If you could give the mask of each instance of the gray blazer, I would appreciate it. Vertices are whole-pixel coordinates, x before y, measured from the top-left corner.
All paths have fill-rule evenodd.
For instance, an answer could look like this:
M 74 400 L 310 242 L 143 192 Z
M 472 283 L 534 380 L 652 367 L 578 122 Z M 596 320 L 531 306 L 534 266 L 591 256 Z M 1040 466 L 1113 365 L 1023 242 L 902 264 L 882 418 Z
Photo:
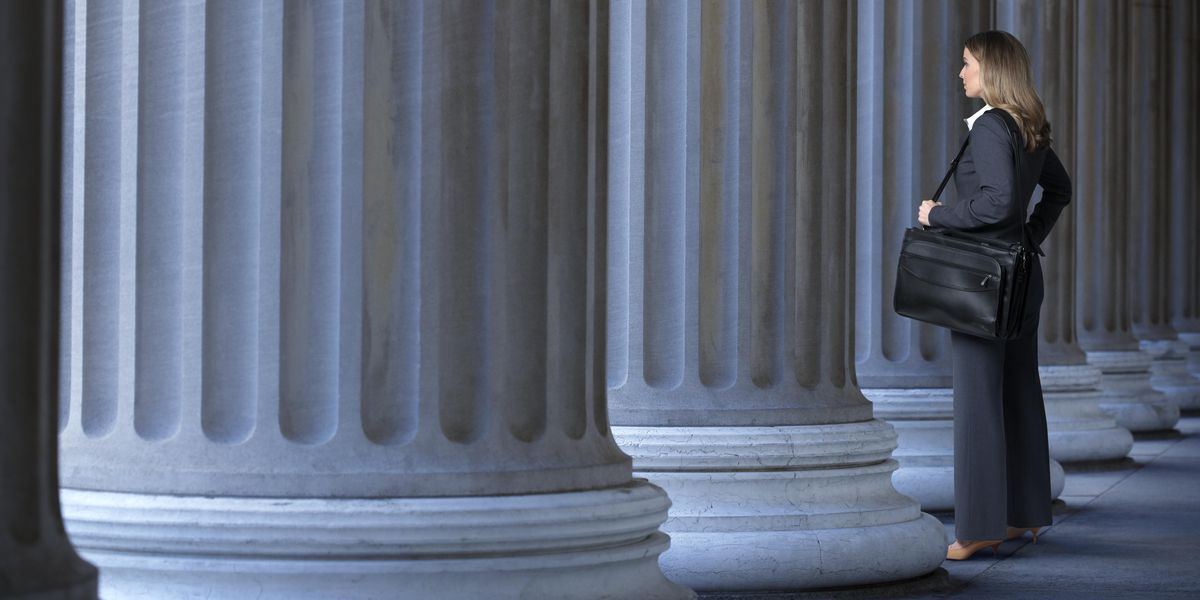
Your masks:
M 1022 151 L 1021 180 L 1017 184 L 1019 206 L 1013 206 L 1013 161 L 1009 130 L 1001 109 L 994 108 L 979 117 L 969 133 L 970 141 L 960 160 L 954 179 L 958 199 L 951 204 L 934 207 L 927 216 L 931 226 L 975 233 L 1011 242 L 1022 241 L 1021 226 L 1028 225 L 1031 240 L 1040 247 L 1060 214 L 1070 201 L 1071 187 L 1070 178 L 1053 150 L 1048 146 L 1032 152 Z M 1032 194 L 1038 184 L 1043 188 L 1043 196 L 1026 223 L 1025 217 Z

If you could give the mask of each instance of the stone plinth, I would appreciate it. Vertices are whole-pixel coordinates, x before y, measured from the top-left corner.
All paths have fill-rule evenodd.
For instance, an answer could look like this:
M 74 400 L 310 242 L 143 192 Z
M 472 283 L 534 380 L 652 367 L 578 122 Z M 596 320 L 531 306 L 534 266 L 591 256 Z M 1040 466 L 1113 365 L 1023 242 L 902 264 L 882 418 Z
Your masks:
M 1181 331 L 1179 334 L 1180 341 L 1188 345 L 1187 359 L 1185 364 L 1188 371 L 1194 378 L 1200 378 L 1200 333 L 1190 333 Z M 1181 405 L 1181 409 L 1194 410 L 1200 409 L 1200 405 L 1193 403 Z
M 1175 404 L 1181 409 L 1189 409 L 1200 408 L 1200 381 L 1189 369 L 1189 356 L 1192 351 L 1191 346 L 1176 335 L 1168 339 L 1141 339 L 1141 349 L 1153 358 L 1150 368 L 1150 376 L 1151 386 L 1165 395 L 1168 402 Z
M 923 552 L 899 552 L 883 559 L 872 548 L 930 537 L 928 516 L 914 503 L 894 490 L 890 480 L 898 465 L 888 458 L 897 443 L 891 425 L 874 420 L 851 424 L 759 427 L 614 427 L 623 446 L 634 450 L 636 468 L 669 491 L 674 504 L 668 526 L 675 549 L 663 557 L 664 570 L 698 588 L 723 590 L 788 589 L 819 581 L 825 586 L 855 585 L 867 578 L 856 569 L 831 569 L 829 565 L 854 566 L 869 556 L 891 570 L 919 571 L 929 567 Z M 787 570 L 769 566 L 788 565 Z
M 875 388 L 863 390 L 864 395 L 873 402 L 875 414 L 893 426 L 896 433 L 898 446 L 893 455 L 898 464 L 898 470 L 892 475 L 892 482 L 898 491 L 917 500 L 924 511 L 951 511 L 954 505 L 953 470 L 953 394 L 951 388 Z
M 503 496 L 374 499 L 250 498 L 171 496 L 64 490 L 64 501 L 73 507 L 72 532 L 85 545 L 94 544 L 88 555 L 106 567 L 104 589 L 114 590 L 113 598 L 175 597 L 170 590 L 209 590 L 214 597 L 309 598 L 535 598 L 580 600 L 607 597 L 636 598 L 686 598 L 686 591 L 664 584 L 656 562 L 646 558 L 666 552 L 670 540 L 658 530 L 670 503 L 660 489 L 635 479 L 626 485 L 585 492 Z M 260 590 L 252 581 L 264 581 Z
M 1089 362 L 1102 370 L 1101 384 L 1102 396 L 1099 406 L 1102 410 L 1113 417 L 1119 426 L 1134 432 L 1154 431 L 1172 428 L 1179 418 L 1179 407 L 1161 392 L 1151 386 L 1149 371 L 1153 359 L 1145 352 L 1138 350 L 1124 351 L 1099 351 L 1089 352 Z
M 1046 402 L 1051 458 L 1063 463 L 1120 460 L 1132 449 L 1133 439 L 1129 430 L 1119 426 L 1114 419 L 1100 408 L 1103 396 L 1099 389 L 1102 376 L 1099 368 L 1089 365 L 1040 366 L 1040 375 Z

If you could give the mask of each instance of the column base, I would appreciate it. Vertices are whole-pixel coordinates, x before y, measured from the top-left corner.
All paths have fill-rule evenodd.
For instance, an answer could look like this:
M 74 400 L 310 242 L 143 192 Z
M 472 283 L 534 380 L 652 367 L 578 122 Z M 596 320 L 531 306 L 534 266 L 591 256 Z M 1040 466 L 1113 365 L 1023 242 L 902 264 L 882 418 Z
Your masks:
M 892 454 L 900 467 L 892 476 L 892 482 L 897 491 L 918 501 L 922 510 L 944 512 L 954 510 L 953 396 L 952 390 L 947 388 L 879 388 L 863 390 L 864 395 L 874 403 L 876 415 L 892 425 L 898 437 L 898 449 Z M 1065 485 L 1065 475 L 1062 466 L 1052 459 L 1050 463 L 1052 501 L 1060 495 Z
M 953 454 L 942 456 L 901 456 L 896 459 L 900 467 L 892 476 L 892 482 L 897 491 L 918 501 L 921 510 L 933 512 L 950 512 L 954 510 L 954 481 Z M 1057 499 L 1065 488 L 1065 470 L 1058 460 L 1052 456 L 1048 466 L 1050 475 L 1050 501 Z M 906 422 L 891 422 L 900 434 L 902 440 L 905 436 L 904 430 Z
M 1187 359 L 1188 371 L 1195 377 L 1200 378 L 1200 332 L 1178 332 L 1178 336 L 1179 340 L 1188 345 Z
M 101 593 L 105 600 L 211 598 L 226 600 L 327 598 L 354 599 L 410 597 L 448 599 L 499 598 L 542 599 L 643 598 L 670 600 L 695 598 L 692 592 L 664 578 L 657 559 L 669 546 L 669 537 L 658 531 L 670 503 L 661 489 L 637 479 L 626 486 L 584 492 L 507 496 L 385 499 L 309 499 L 170 496 L 63 490 L 62 501 L 67 524 L 81 552 L 102 569 Z
M 1195 378 L 1200 379 L 1200 333 L 1184 332 L 1179 332 L 1178 336 L 1181 341 L 1188 345 L 1188 349 L 1186 361 L 1188 372 Z M 1191 411 L 1200 410 L 1200 405 L 1193 405 L 1184 407 Z
M 923 511 L 953 511 L 954 501 L 953 472 L 953 392 L 951 388 L 872 388 L 861 391 L 873 403 L 875 416 L 891 424 L 896 431 L 898 447 L 892 454 L 899 467 L 892 476 L 892 482 L 897 491 L 916 500 Z
M 613 427 L 614 434 L 625 451 L 633 456 L 635 471 L 666 489 L 675 505 L 663 529 L 672 535 L 673 548 L 662 560 L 663 570 L 674 580 L 701 591 L 796 590 L 857 585 L 909 579 L 931 572 L 943 562 L 947 543 L 944 528 L 937 519 L 921 512 L 916 502 L 896 491 L 890 479 L 898 464 L 889 458 L 897 439 L 891 425 L 874 419 L 866 422 L 805 426 L 757 427 Z
M 1103 377 L 1099 368 L 1087 364 L 1043 366 L 1039 368 L 1047 415 L 1050 454 L 1053 459 L 1064 463 L 1116 460 L 1124 458 L 1132 450 L 1133 438 L 1129 431 L 1117 425 L 1116 420 L 1099 408 L 1103 394 L 1097 389 Z
M 1142 340 L 1141 348 L 1154 358 L 1150 369 L 1152 387 L 1167 396 L 1168 400 L 1174 403 L 1184 410 L 1200 408 L 1200 379 L 1191 373 L 1188 366 L 1188 357 L 1190 350 L 1188 343 L 1178 340 Z
M 69 584 L 65 586 L 50 590 L 44 590 L 19 594 L 15 596 L 4 596 L 5 600 L 98 600 L 98 586 L 96 576 L 94 572 L 90 579 Z
M 899 447 L 895 452 L 896 472 L 892 474 L 892 484 L 898 492 L 917 501 L 921 510 L 940 511 L 954 510 L 954 425 L 952 421 L 889 421 L 900 438 Z M 906 443 L 913 438 L 923 438 L 925 443 L 935 436 L 950 444 L 949 448 L 939 449 L 906 447 Z
M 734 532 L 675 532 L 671 534 L 675 545 L 684 551 L 675 556 L 663 556 L 663 567 L 672 577 L 696 589 L 713 591 L 764 590 L 795 590 L 858 585 L 899 580 L 897 572 L 912 572 L 915 577 L 935 570 L 944 558 L 947 540 L 937 540 L 942 555 L 936 564 L 932 558 L 908 552 L 914 540 L 925 546 L 926 540 L 935 540 L 932 529 L 944 527 L 934 516 L 921 513 L 918 519 L 884 526 L 801 530 Z M 875 564 L 882 572 L 871 576 L 868 572 L 868 564 Z
M 1102 402 L 1100 408 L 1115 419 L 1118 425 L 1134 433 L 1161 431 L 1172 429 L 1179 419 L 1180 413 L 1178 406 L 1171 404 L 1161 393 L 1155 392 L 1151 394 L 1144 394 L 1130 401 L 1122 402 Z
M 25 543 L 18 542 L 8 536 L 8 531 L 0 530 L 0 598 L 7 600 L 97 600 L 97 569 L 78 555 L 67 536 L 61 534 L 57 520 L 45 519 L 45 525 L 36 541 Z M 38 518 L 31 514 L 25 518 Z
M 85 564 L 81 573 L 75 573 L 75 579 L 60 584 L 53 588 L 21 591 L 13 595 L 6 593 L 2 597 L 6 600 L 98 600 L 98 585 L 96 569 Z
M 1179 407 L 1166 396 L 1151 387 L 1149 370 L 1152 360 L 1148 353 L 1137 351 L 1091 351 L 1087 353 L 1088 362 L 1102 369 L 1100 409 L 1115 419 L 1118 425 L 1132 432 L 1157 431 L 1171 429 L 1179 420 Z

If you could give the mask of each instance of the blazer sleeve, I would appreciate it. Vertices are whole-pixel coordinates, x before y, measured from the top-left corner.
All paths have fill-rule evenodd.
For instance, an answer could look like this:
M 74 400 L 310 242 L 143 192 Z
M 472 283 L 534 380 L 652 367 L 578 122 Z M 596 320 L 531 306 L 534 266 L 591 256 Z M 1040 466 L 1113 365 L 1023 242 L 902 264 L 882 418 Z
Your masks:
M 1069 203 L 1071 194 L 1071 182 L 1068 174 L 1053 150 L 1048 148 L 1038 184 L 1044 189 L 1042 196 L 1029 219 L 1028 224 L 1031 239 L 1040 246 L 1045 240 L 1060 214 Z
M 1014 176 L 1012 148 L 1007 126 L 999 115 L 989 112 L 978 118 L 970 134 L 970 147 L 978 176 L 978 188 L 974 190 L 958 190 L 959 197 L 955 204 L 936 206 L 929 212 L 928 219 L 931 226 L 963 231 L 977 230 L 998 223 L 1011 216 L 1013 212 L 1013 202 Z

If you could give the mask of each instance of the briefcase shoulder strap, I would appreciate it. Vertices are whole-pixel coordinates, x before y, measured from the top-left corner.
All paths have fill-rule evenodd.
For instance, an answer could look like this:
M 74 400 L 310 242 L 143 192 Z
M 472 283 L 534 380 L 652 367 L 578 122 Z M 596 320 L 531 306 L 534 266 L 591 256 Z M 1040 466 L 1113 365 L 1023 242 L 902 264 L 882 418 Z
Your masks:
M 1014 164 L 1014 184 L 1013 189 L 1014 209 L 1018 209 L 1020 204 L 1017 200 L 1021 180 L 1022 148 L 1020 141 L 1020 135 L 1015 120 L 1003 109 L 993 108 L 1005 123 L 1009 132 Z M 956 171 L 959 163 L 970 141 L 969 133 L 964 140 L 960 148 L 932 198 L 933 202 L 937 202 L 949 180 Z M 1028 229 L 1024 226 L 1025 219 L 1021 217 L 1022 227 L 1022 238 L 1024 247 L 1040 256 L 1044 256 L 1043 250 L 1029 237 Z
M 944 189 L 952 175 L 956 172 L 959 162 L 966 149 L 970 139 L 969 134 L 964 140 L 958 152 L 952 161 L 948 170 L 932 198 L 933 202 L 937 202 Z

